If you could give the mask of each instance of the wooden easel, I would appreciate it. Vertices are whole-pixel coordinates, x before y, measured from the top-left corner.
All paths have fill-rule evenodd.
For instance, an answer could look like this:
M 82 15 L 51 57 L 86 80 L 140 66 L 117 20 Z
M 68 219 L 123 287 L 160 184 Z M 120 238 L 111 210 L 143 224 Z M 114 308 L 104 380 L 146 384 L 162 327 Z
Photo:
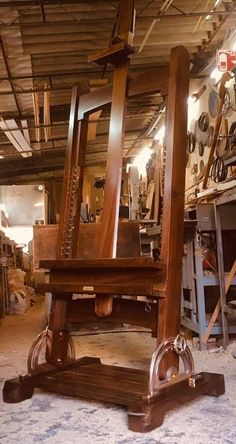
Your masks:
M 134 0 L 121 0 L 115 37 L 110 48 L 94 58 L 97 63 L 113 63 L 115 67 L 113 86 L 107 86 L 91 93 L 82 94 L 82 87 L 73 89 L 68 142 L 68 154 L 65 173 L 60 225 L 50 227 L 50 235 L 46 235 L 48 227 L 43 227 L 45 243 L 49 239 L 42 256 L 41 266 L 50 270 L 50 281 L 43 288 L 51 292 L 53 297 L 49 326 L 32 345 L 29 355 L 27 376 L 7 381 L 4 387 L 4 401 L 17 402 L 32 396 L 34 387 L 40 387 L 50 391 L 124 405 L 128 408 L 129 429 L 144 432 L 162 424 L 165 413 L 174 406 L 204 394 L 217 396 L 224 393 L 224 376 L 205 373 L 195 375 L 192 357 L 185 340 L 179 333 L 180 328 L 181 272 L 183 237 L 185 164 L 187 140 L 187 109 L 189 62 L 188 53 L 184 47 L 176 47 L 171 51 L 169 73 L 166 68 L 158 68 L 133 78 L 128 78 L 129 55 L 133 53 L 132 41 Z M 137 236 L 137 224 L 128 223 L 118 224 L 118 214 L 122 161 L 122 155 L 126 100 L 130 97 L 154 91 L 166 92 L 168 87 L 169 95 L 167 117 L 167 139 L 161 263 L 149 258 L 134 256 L 131 240 Z M 87 357 L 76 360 L 68 326 L 69 322 L 103 318 L 150 327 L 158 339 L 157 346 L 151 360 L 149 372 L 133 369 L 103 365 L 100 360 Z M 79 221 L 86 147 L 88 115 L 108 104 L 112 104 L 109 137 L 105 192 L 102 223 L 79 225 Z M 119 295 L 140 295 L 152 297 L 151 313 L 145 312 L 145 302 L 120 298 Z M 45 364 L 38 364 L 38 352 L 44 341 L 46 346 Z M 88 252 L 84 247 L 85 232 L 93 236 L 92 244 L 94 248 Z M 94 299 L 73 299 L 73 293 L 95 294 Z M 129 229 L 129 237 L 123 234 L 125 224 Z M 184 363 L 184 371 L 179 371 L 179 360 Z

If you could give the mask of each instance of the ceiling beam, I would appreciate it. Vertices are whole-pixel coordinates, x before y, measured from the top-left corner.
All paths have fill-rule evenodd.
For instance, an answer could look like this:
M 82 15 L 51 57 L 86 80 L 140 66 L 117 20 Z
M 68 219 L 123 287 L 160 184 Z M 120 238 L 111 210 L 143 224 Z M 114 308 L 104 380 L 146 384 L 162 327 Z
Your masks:
M 50 26 L 50 27 L 62 25 L 60 26 L 68 26 L 71 24 L 75 24 L 74 20 L 67 21 L 52 21 L 44 23 L 42 21 L 18 23 L 17 22 L 1 23 L 0 25 L 0 29 L 9 28 L 19 28 L 20 25 L 23 28 L 27 28 L 36 26 L 41 27 Z M 214 18 L 220 16 L 218 15 L 224 16 L 228 14 L 225 10 L 215 11 L 216 12 L 207 11 L 187 13 L 184 15 L 179 13 L 177 14 L 169 14 L 163 15 L 160 19 L 161 21 L 171 19 L 179 19 L 183 20 L 188 18 L 192 18 L 205 17 L 210 15 Z M 92 26 L 92 23 L 114 23 L 114 18 L 95 18 L 90 20 L 82 19 L 79 23 L 86 23 Z M 156 18 L 156 16 L 138 16 L 136 22 L 145 20 L 146 22 Z M 0 2 L 0 9 L 3 5 Z M 236 11 L 232 12 L 235 16 Z
M 54 78 L 61 77 L 80 76 L 82 71 L 83 74 L 87 74 L 87 73 L 91 74 L 100 72 L 101 74 L 101 70 L 100 68 L 96 69 L 82 69 L 75 71 L 62 72 L 58 72 L 52 73 L 54 72 L 48 72 L 36 74 L 29 74 L 27 73 L 15 76 L 12 75 L 8 76 L 0 76 L 0 82 L 4 81 L 13 80 L 37 79 L 42 78 Z M 112 68 L 109 70 L 112 71 Z
M 43 0 L 34 0 L 36 1 L 28 0 L 18 0 L 6 1 L 2 0 L 0 3 L 0 8 L 15 8 L 19 9 L 21 8 L 38 6 L 39 3 L 43 3 L 44 6 L 49 5 L 60 5 L 58 0 Z M 199 12 L 194 11 L 192 12 L 183 12 L 185 13 L 180 12 L 173 14 L 165 14 L 161 16 L 161 19 L 172 18 L 197 17 L 201 16 L 204 17 L 210 14 L 212 15 L 220 13 L 224 13 L 224 11 L 215 11 L 207 10 L 209 11 L 204 10 Z M 71 5 L 75 4 L 77 6 L 80 4 L 85 4 L 84 0 L 83 1 L 75 0 L 60 0 L 60 4 L 66 4 Z M 137 19 L 145 18 L 152 19 L 156 19 L 156 15 L 151 17 L 146 15 L 144 16 L 138 15 Z M 94 0 L 86 0 L 86 3 L 94 3 Z M 118 4 L 118 0 L 116 3 Z
M 68 120 L 66 121 L 60 122 L 56 122 L 49 124 L 32 125 L 22 126 L 20 130 L 28 130 L 30 129 L 43 128 L 58 127 L 67 126 L 69 122 Z M 137 120 L 145 118 L 152 118 L 157 114 L 153 112 L 154 113 L 141 113 L 130 115 L 126 114 L 126 120 Z M 100 117 L 99 119 L 95 119 L 88 122 L 89 125 L 93 125 L 95 123 L 105 122 L 109 122 L 111 118 L 107 117 Z M 11 129 L 6 129 L 2 130 L 5 133 L 9 131 L 11 132 L 18 131 L 19 129 L 19 128 L 13 128 Z M 0 130 L 1 131 L 1 127 Z
M 61 170 L 63 171 L 65 166 L 65 156 L 57 159 L 51 159 L 51 165 L 49 159 L 46 159 L 46 161 L 40 162 L 40 159 L 37 159 L 37 164 L 34 165 L 32 161 L 28 163 L 29 162 L 24 162 L 24 164 L 20 165 L 15 164 L 14 172 L 11 168 L 12 164 L 4 165 L 3 170 L 0 165 L 0 184 L 4 184 L 6 181 L 14 183 L 14 177 L 17 177 L 27 175 L 30 173 L 34 172 L 35 175 L 45 172 L 49 172 Z M 105 156 L 104 159 L 92 160 L 86 161 L 86 166 L 97 165 L 105 165 Z M 9 175 L 11 176 L 9 179 Z
M 8 62 L 7 56 L 3 42 L 1 36 L 0 39 L 0 46 L 4 62 L 6 71 L 9 79 L 9 81 L 11 88 L 10 94 L 13 94 L 18 113 L 20 118 L 22 117 L 22 115 L 19 103 L 16 95 L 14 89 L 14 83 L 11 78 L 11 73 Z
M 91 69 L 93 70 L 87 69 L 81 69 L 78 71 L 72 71 L 64 72 L 52 73 L 28 74 L 24 73 L 20 75 L 14 76 L 11 75 L 10 77 L 6 76 L 0 76 L 0 82 L 5 81 L 9 81 L 10 79 L 14 81 L 18 80 L 37 79 L 44 78 L 42 79 L 49 78 L 66 77 L 75 76 L 79 76 L 87 74 L 101 73 L 101 69 L 99 68 L 97 69 Z M 142 65 L 132 65 L 132 72 L 140 70 L 140 71 L 144 69 Z M 190 78 L 201 78 L 201 76 L 195 76 L 190 74 Z M 154 64 L 153 63 L 153 67 L 156 67 L 160 65 Z M 112 67 L 109 71 L 113 71 Z
M 55 171 L 43 172 L 34 174 L 33 172 L 32 174 L 16 175 L 17 176 L 2 179 L 2 181 L 0 178 L 0 185 L 10 185 L 14 184 L 15 185 L 20 184 L 24 184 L 37 183 L 40 181 L 44 181 L 52 179 L 58 179 L 59 181 L 62 180 L 64 173 L 63 169 L 59 169 L 61 170 Z
M 35 6 L 37 6 L 38 0 L 33 1 L 31 0 L 17 0 L 7 1 L 1 0 L 0 5 L 0 7 L 9 7 L 24 8 L 33 4 L 31 3 L 35 3 Z M 61 5 L 62 4 L 73 4 L 77 5 L 80 4 L 84 4 L 84 0 L 83 1 L 75 0 L 60 0 Z M 59 1 L 57 0 L 45 0 L 43 1 L 44 5 L 58 5 Z M 94 0 L 86 0 L 86 3 L 94 3 Z
M 0 95 L 14 95 L 15 99 L 17 95 L 28 94 L 32 94 L 32 92 L 43 92 L 43 93 L 47 91 L 58 91 L 56 92 L 65 91 L 71 91 L 73 86 L 74 85 L 69 86 L 68 84 L 68 86 L 64 85 L 66 86 L 56 87 L 51 87 L 26 89 L 20 89 L 18 90 L 14 88 L 14 85 L 12 90 L 4 91 L 0 91 Z

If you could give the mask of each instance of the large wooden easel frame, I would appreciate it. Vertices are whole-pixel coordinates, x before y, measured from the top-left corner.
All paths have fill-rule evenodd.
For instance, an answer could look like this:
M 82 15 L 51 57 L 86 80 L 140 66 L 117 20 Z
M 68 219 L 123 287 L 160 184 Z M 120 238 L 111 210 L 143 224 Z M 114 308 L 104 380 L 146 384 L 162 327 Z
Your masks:
M 128 405 L 129 428 L 136 431 L 148 431 L 162 423 L 166 411 L 174 405 L 204 394 L 220 395 L 225 392 L 223 375 L 212 375 L 204 373 L 194 375 L 193 361 L 185 340 L 179 333 L 180 328 L 181 273 L 183 238 L 185 163 L 187 140 L 187 110 L 189 63 L 188 53 L 184 47 L 176 47 L 171 51 L 168 77 L 166 68 L 158 68 L 135 78 L 128 79 L 129 56 L 133 51 L 129 41 L 133 23 L 134 0 L 121 0 L 116 38 L 113 46 L 106 52 L 95 57 L 96 62 L 112 61 L 115 65 L 113 86 L 106 86 L 94 92 L 82 94 L 79 86 L 73 89 L 68 142 L 68 150 L 63 193 L 60 226 L 50 228 L 50 250 L 55 256 L 45 256 L 40 265 L 50 270 L 50 282 L 43 287 L 54 294 L 48 330 L 41 335 L 32 346 L 29 355 L 29 375 L 5 382 L 4 399 L 8 402 L 16 402 L 32 396 L 34 387 L 40 387 L 50 391 Z M 133 257 L 130 253 L 117 258 L 117 248 L 122 231 L 118 221 L 126 100 L 130 97 L 157 91 L 165 94 L 168 88 L 166 155 L 161 262 L 156 262 L 151 258 Z M 152 357 L 149 372 L 139 370 L 103 365 L 99 359 L 87 358 L 76 359 L 67 324 L 76 321 L 104 318 L 148 326 L 157 337 L 157 347 Z M 79 224 L 89 114 L 101 109 L 111 102 L 111 119 L 109 135 L 106 180 L 102 224 L 93 227 L 99 241 L 96 258 L 79 259 L 82 235 L 88 229 Z M 145 302 L 119 298 L 113 299 L 114 295 L 141 295 L 155 298 L 151 313 L 145 312 Z M 44 340 L 46 347 L 46 364 L 38 364 L 38 351 L 42 346 Z M 95 293 L 95 299 L 73 300 L 73 293 Z M 179 360 L 183 360 L 184 372 L 178 371 Z

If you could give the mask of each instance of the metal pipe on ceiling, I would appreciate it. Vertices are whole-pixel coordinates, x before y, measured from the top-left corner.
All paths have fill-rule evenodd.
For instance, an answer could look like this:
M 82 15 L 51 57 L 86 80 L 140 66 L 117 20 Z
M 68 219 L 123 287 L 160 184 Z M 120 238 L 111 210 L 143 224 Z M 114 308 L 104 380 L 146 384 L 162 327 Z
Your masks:
M 34 92 L 57 91 L 55 92 L 64 91 L 71 91 L 74 85 L 70 85 L 72 86 L 55 87 L 51 88 L 50 87 L 44 88 L 39 88 L 25 89 L 19 90 L 13 89 L 9 91 L 0 91 L 0 95 L 13 95 L 15 96 L 25 94 L 31 94 Z M 11 83 L 11 81 L 9 78 L 9 82 Z M 14 89 L 14 84 L 13 87 Z

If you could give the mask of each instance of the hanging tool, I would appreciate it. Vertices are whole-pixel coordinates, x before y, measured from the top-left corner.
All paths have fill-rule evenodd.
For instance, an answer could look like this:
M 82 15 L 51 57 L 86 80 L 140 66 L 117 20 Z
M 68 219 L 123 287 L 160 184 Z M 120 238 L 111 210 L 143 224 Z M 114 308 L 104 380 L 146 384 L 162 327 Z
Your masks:
M 213 140 L 209 155 L 203 182 L 203 189 L 206 188 L 209 176 L 211 166 L 213 162 L 216 145 L 222 120 L 222 108 L 224 103 L 225 95 L 227 90 L 225 86 L 225 83 L 231 79 L 231 73 L 227 72 L 223 74 L 220 84 L 219 92 L 220 102 L 214 130 Z

